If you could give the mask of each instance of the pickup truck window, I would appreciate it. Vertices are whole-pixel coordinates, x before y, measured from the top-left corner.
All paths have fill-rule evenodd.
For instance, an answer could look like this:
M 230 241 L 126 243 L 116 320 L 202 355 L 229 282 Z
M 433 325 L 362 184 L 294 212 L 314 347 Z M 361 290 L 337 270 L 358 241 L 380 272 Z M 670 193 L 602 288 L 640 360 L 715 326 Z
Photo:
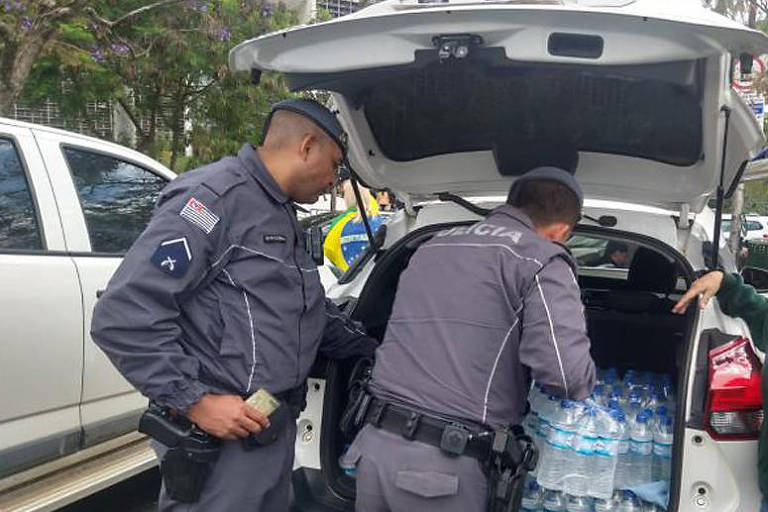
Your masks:
M 0 249 L 39 250 L 43 249 L 35 206 L 25 172 L 16 149 L 12 141 L 4 138 L 0 138 Z
M 85 218 L 93 252 L 122 254 L 127 251 L 149 221 L 157 196 L 167 183 L 166 179 L 132 163 L 107 155 L 73 148 L 65 147 L 64 153 L 72 173 Z

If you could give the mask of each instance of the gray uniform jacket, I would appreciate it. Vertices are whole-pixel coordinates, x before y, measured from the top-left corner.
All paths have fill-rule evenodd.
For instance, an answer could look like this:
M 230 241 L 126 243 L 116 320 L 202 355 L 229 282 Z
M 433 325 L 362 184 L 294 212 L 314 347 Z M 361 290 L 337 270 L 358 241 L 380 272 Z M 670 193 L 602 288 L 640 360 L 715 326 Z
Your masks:
M 374 394 L 399 401 L 438 415 L 496 427 L 519 423 L 524 413 L 531 377 L 557 395 L 571 399 L 584 399 L 591 393 L 595 375 L 578 283 L 575 278 L 573 260 L 566 248 L 537 236 L 529 218 L 515 207 L 504 205 L 496 209 L 483 221 L 470 226 L 453 228 L 440 232 L 416 251 L 402 275 L 384 340 L 377 350 L 371 386 Z
M 262 387 L 275 394 L 302 384 L 319 350 L 331 358 L 371 354 L 377 344 L 326 299 L 315 264 L 305 250 L 303 236 L 292 205 L 265 168 L 251 145 L 245 144 L 238 155 L 181 175 L 162 191 L 150 223 L 125 256 L 94 311 L 91 336 L 121 372 L 140 392 L 162 405 L 185 411 L 207 392 L 247 395 Z

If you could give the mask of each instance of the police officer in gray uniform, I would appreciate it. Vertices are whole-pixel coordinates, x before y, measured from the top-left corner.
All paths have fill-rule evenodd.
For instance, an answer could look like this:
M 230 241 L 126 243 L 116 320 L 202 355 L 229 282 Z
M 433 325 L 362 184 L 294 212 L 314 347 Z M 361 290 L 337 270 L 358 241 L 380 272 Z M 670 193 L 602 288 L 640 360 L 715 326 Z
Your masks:
M 369 512 L 400 511 L 488 511 L 489 484 L 483 459 L 489 449 L 482 442 L 487 432 L 521 424 L 532 377 L 551 393 L 574 400 L 587 398 L 592 390 L 595 374 L 573 259 L 563 244 L 581 215 L 582 191 L 571 174 L 558 168 L 544 167 L 527 172 L 511 187 L 508 203 L 493 210 L 481 223 L 441 231 L 418 248 L 402 274 L 384 340 L 378 349 L 370 387 L 374 398 L 367 411 L 367 423 L 346 454 L 346 464 L 357 464 L 357 510 Z
M 162 191 L 150 223 L 126 255 L 94 310 L 91 335 L 122 374 L 150 400 L 219 440 L 218 453 L 195 503 L 180 503 L 168 495 L 166 473 L 159 503 L 161 510 L 240 511 L 287 511 L 294 451 L 296 403 L 303 401 L 304 382 L 319 350 L 331 359 L 371 355 L 377 345 L 325 298 L 316 265 L 307 251 L 292 201 L 309 203 L 334 184 L 336 169 L 345 157 L 344 133 L 334 115 L 319 103 L 305 100 L 288 100 L 274 105 L 263 144 L 258 149 L 246 143 L 237 155 L 181 175 Z M 293 414 L 271 443 L 247 451 L 240 440 L 270 427 L 270 419 L 243 401 L 261 387 L 292 405 Z M 155 443 L 160 460 L 167 448 Z

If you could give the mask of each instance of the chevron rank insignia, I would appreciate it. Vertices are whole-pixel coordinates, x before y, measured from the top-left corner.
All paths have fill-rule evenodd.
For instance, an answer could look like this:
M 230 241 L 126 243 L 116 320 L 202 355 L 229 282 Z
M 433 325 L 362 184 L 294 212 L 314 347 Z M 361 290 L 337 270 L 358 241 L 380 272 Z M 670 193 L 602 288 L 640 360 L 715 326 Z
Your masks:
M 151 258 L 151 262 L 162 271 L 172 277 L 179 278 L 183 276 L 189 268 L 192 256 L 186 237 L 164 241 L 160 244 Z

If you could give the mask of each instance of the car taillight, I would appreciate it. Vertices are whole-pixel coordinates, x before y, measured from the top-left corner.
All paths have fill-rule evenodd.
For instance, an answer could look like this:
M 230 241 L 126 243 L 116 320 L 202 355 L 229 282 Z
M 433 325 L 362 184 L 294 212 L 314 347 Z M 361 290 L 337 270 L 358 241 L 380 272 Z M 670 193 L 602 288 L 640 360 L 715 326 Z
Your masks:
M 709 351 L 709 385 L 707 403 L 708 430 L 713 437 L 720 440 L 757 439 L 763 422 L 761 378 L 762 365 L 748 339 L 740 338 Z
M 763 238 L 766 239 L 768 239 L 768 234 L 763 234 Z

